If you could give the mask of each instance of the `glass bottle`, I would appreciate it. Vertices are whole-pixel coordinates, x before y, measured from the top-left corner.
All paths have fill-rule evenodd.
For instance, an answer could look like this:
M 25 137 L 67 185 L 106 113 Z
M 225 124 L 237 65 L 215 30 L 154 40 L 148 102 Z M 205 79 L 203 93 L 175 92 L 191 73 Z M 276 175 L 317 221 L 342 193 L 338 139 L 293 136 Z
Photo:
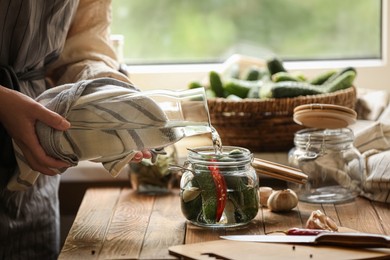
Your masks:
M 200 134 L 211 133 L 211 126 L 206 94 L 204 88 L 193 88 L 195 89 L 177 90 L 151 90 L 142 92 L 138 94 L 141 97 L 146 97 L 151 99 L 162 111 L 166 118 L 164 128 L 169 129 L 175 129 L 178 135 L 182 137 L 187 137 Z
M 309 176 L 306 184 L 289 184 L 290 188 L 297 193 L 299 200 L 314 203 L 340 203 L 352 200 L 360 193 L 362 183 L 364 179 L 364 166 L 360 152 L 353 146 L 354 136 L 352 130 L 347 128 L 342 128 L 338 129 L 304 129 L 297 132 L 294 138 L 295 148 L 291 149 L 288 156 L 290 165 L 300 169 Z
M 235 227 L 244 225 L 251 221 L 257 215 L 259 202 L 258 191 L 258 179 L 255 171 L 251 164 L 253 157 L 252 153 L 248 150 L 244 148 L 229 146 L 224 146 L 222 151 L 217 153 L 214 147 L 208 146 L 189 150 L 188 155 L 188 159 L 185 164 L 186 169 L 181 177 L 180 188 L 181 207 L 183 215 L 192 223 L 199 226 L 208 227 Z
M 80 144 L 79 158 L 83 160 L 99 160 L 104 157 L 109 158 L 116 158 L 126 155 L 135 150 L 153 149 L 166 147 L 175 143 L 186 137 L 211 133 L 211 128 L 206 95 L 204 88 L 189 89 L 180 91 L 166 90 L 154 90 L 139 92 L 123 88 L 113 87 L 112 89 L 102 90 L 103 94 L 99 96 L 99 92 L 92 92 L 79 98 L 74 105 L 74 109 L 67 114 L 67 118 L 71 123 L 71 128 L 66 132 L 75 142 Z M 89 149 L 89 147 L 96 147 L 96 140 L 105 140 L 104 144 L 112 144 L 113 149 L 106 145 L 98 149 Z M 118 143 L 119 138 L 122 143 Z

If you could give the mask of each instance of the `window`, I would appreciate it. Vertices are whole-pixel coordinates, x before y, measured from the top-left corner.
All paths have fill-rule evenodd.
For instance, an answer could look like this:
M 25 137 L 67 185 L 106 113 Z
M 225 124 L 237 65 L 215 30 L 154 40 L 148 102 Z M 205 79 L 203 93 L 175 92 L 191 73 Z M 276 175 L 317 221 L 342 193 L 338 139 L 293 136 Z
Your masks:
M 333 61 L 326 66 L 343 66 L 357 60 L 380 62 L 384 61 L 382 24 L 386 25 L 382 12 L 387 13 L 387 4 L 379 0 L 244 0 L 237 1 L 229 0 L 203 0 L 199 1 L 183 0 L 157 0 L 153 1 L 135 0 L 113 0 L 113 16 L 112 33 L 124 36 L 124 60 L 130 67 L 136 78 L 141 74 L 148 77 L 146 85 L 153 84 L 155 88 L 164 87 L 160 82 L 169 82 L 171 88 L 183 87 L 183 80 L 190 77 L 199 77 L 235 53 L 265 59 L 275 55 L 281 58 L 293 69 L 319 69 L 328 61 Z M 170 78 L 153 83 L 157 73 L 166 75 L 173 71 L 176 79 Z M 193 66 L 187 68 L 183 65 L 212 65 L 200 67 Z

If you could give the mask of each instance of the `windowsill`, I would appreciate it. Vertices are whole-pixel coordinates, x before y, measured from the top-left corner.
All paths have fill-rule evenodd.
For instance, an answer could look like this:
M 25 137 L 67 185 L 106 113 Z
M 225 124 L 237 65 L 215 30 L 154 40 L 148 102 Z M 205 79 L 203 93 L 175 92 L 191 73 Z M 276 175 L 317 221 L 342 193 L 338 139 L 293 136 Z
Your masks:
M 127 67 L 130 73 L 139 74 L 152 74 L 175 73 L 202 73 L 207 72 L 213 70 L 218 70 L 223 69 L 224 63 L 210 63 L 208 64 L 176 64 L 154 65 L 128 65 Z M 283 63 L 286 69 L 292 70 L 315 69 L 326 69 L 343 68 L 348 66 L 352 66 L 357 68 L 376 67 L 384 66 L 385 62 L 380 59 L 355 59 L 353 60 L 330 60 L 308 61 L 287 61 Z
M 186 89 L 190 83 L 194 81 L 208 83 L 208 75 L 210 71 L 215 71 L 220 72 L 225 70 L 228 66 L 225 62 L 219 64 L 193 64 L 171 65 L 146 65 L 128 66 L 128 71 L 132 82 L 142 90 L 159 89 Z M 330 69 L 339 69 L 347 67 L 354 67 L 357 71 L 357 77 L 354 83 L 357 88 L 363 88 L 380 90 L 381 89 L 388 89 L 389 75 L 390 66 L 385 60 L 375 59 L 369 60 L 343 60 L 321 61 L 293 62 L 285 62 L 284 64 L 287 70 L 294 72 L 299 71 L 308 78 L 312 78 Z

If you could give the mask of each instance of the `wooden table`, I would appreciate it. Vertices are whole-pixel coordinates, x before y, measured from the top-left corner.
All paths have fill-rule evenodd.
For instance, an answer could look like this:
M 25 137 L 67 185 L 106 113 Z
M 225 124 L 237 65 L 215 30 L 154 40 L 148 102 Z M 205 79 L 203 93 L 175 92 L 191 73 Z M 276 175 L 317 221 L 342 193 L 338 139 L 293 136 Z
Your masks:
M 177 259 L 169 254 L 168 250 L 169 246 L 216 240 L 222 235 L 231 234 L 262 234 L 279 230 L 285 230 L 292 227 L 303 227 L 312 211 L 319 209 L 336 221 L 338 225 L 364 232 L 390 235 L 390 205 L 370 201 L 359 197 L 353 202 L 342 204 L 311 204 L 300 202 L 292 212 L 276 214 L 265 208 L 260 209 L 257 216 L 249 225 L 244 228 L 234 230 L 216 229 L 218 230 L 203 229 L 187 223 L 181 212 L 178 190 L 174 191 L 171 195 L 161 196 L 154 196 L 140 195 L 128 188 L 95 188 L 87 190 L 73 224 L 60 255 L 59 259 Z

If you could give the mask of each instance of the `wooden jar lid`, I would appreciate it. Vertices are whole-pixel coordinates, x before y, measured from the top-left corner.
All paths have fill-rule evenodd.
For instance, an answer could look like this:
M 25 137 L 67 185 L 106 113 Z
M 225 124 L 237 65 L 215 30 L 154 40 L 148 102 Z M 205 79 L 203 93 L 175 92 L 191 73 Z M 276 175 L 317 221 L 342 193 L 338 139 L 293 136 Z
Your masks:
M 307 104 L 305 105 L 297 106 L 294 110 L 293 120 L 298 124 L 302 125 L 306 127 L 315 128 L 330 129 L 343 128 L 348 126 L 356 122 L 357 115 L 355 111 L 347 107 L 340 106 L 331 104 Z

